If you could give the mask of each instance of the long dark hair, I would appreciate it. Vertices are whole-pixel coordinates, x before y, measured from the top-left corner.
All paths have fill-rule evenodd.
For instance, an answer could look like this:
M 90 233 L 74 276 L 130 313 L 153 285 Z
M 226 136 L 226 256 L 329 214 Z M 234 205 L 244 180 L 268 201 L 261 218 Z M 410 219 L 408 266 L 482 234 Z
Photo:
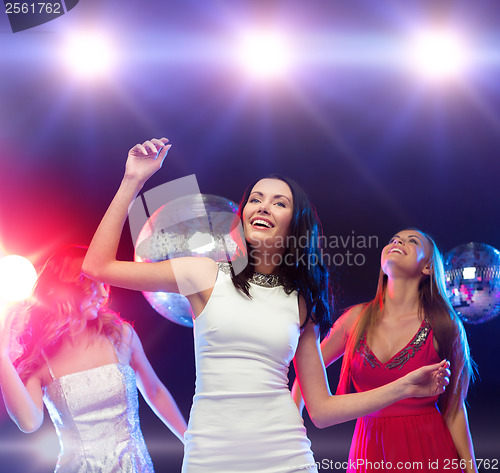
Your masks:
M 329 270 L 323 260 L 323 235 L 321 223 L 314 208 L 305 192 L 293 179 L 273 174 L 261 179 L 277 179 L 285 182 L 290 188 L 293 198 L 293 212 L 287 244 L 278 272 L 284 285 L 285 291 L 288 295 L 295 290 L 305 299 L 307 306 L 307 317 L 303 326 L 310 320 L 319 326 L 322 337 L 326 335 L 332 324 L 333 305 L 334 301 Z M 254 262 L 252 256 L 251 246 L 247 241 L 248 251 L 248 264 L 243 271 L 232 277 L 233 285 L 250 298 L 250 286 L 248 282 L 254 271 Z M 239 205 L 238 215 L 243 222 L 243 209 L 247 203 L 253 187 L 261 180 L 259 178 L 248 186 Z
M 63 248 L 52 255 L 46 262 L 38 276 L 31 300 L 26 309 L 26 324 L 18 339 L 23 353 L 14 363 L 21 378 L 25 381 L 44 361 L 43 355 L 51 356 L 59 348 L 63 337 L 68 334 L 77 334 L 88 328 L 93 335 L 105 334 L 111 338 L 115 343 L 121 341 L 122 333 L 122 320 L 117 313 L 109 309 L 106 303 L 100 308 L 97 319 L 87 321 L 86 317 L 81 311 L 81 303 L 87 295 L 96 290 L 98 283 L 84 276 L 81 270 L 87 247 L 72 245 Z
M 431 247 L 430 266 L 430 275 L 421 279 L 419 287 L 419 315 L 427 320 L 431 326 L 438 343 L 438 354 L 441 359 L 447 359 L 450 363 L 451 376 L 449 385 L 446 389 L 444 394 L 440 396 L 439 405 L 443 415 L 455 412 L 465 400 L 470 381 L 474 376 L 474 363 L 471 358 L 467 338 L 462 322 L 451 305 L 446 295 L 444 269 L 442 256 L 434 240 L 428 234 L 412 227 L 429 241 Z M 378 322 L 383 307 L 388 278 L 381 268 L 375 298 L 365 305 L 356 323 L 347 343 L 341 370 L 340 379 L 337 393 L 342 394 L 352 390 L 352 381 L 351 362 L 355 352 L 358 348 L 362 337 Z

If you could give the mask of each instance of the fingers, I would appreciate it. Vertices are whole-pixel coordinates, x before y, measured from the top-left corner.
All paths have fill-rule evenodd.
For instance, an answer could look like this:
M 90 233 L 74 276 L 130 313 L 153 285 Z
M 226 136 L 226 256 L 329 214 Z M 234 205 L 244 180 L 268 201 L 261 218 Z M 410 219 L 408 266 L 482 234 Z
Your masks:
M 438 377 L 438 381 L 442 386 L 446 386 L 449 384 L 450 380 L 451 372 L 448 370 L 444 371 L 446 372 L 440 373 L 439 373 Z
M 438 393 L 443 393 L 448 385 L 450 381 L 451 371 L 449 370 L 450 364 L 447 360 L 443 360 L 442 362 L 438 364 L 438 368 L 436 376 Z
M 439 364 L 440 367 L 449 368 L 450 366 L 450 362 L 448 360 L 444 359 L 445 360 L 442 360 Z
M 443 360 L 439 365 L 438 371 L 438 375 L 442 378 L 447 379 L 448 381 L 446 384 L 446 386 L 449 382 L 449 377 L 451 376 L 450 366 L 450 362 L 447 360 Z
M 155 160 L 159 160 L 159 166 L 161 167 L 166 156 L 168 152 L 172 145 L 171 144 L 167 144 L 169 140 L 164 137 L 160 139 L 154 138 L 144 143 L 151 143 L 154 147 L 149 149 L 156 153 Z
M 136 144 L 134 147 L 133 146 L 129 152 L 131 154 L 141 154 L 146 155 L 148 154 L 146 148 L 142 145 L 144 144 Z
M 155 160 L 159 156 L 160 152 L 165 148 L 169 140 L 164 137 L 160 139 L 154 138 L 147 140 L 141 144 L 136 144 L 132 149 L 132 151 L 138 152 L 142 155 L 147 156 L 151 154 L 156 154 Z M 167 153 L 165 152 L 162 158 L 163 159 Z M 168 149 L 170 149 L 171 145 L 168 145 Z
M 425 369 L 432 372 L 433 371 L 437 371 L 438 374 L 443 373 L 444 373 L 448 376 L 452 375 L 449 369 L 450 365 L 449 361 L 445 360 L 442 360 L 441 362 L 426 366 Z
M 152 139 L 145 142 L 142 144 L 146 147 L 149 147 L 150 150 L 157 154 L 158 154 L 161 149 L 165 147 L 169 140 L 167 138 L 155 139 L 157 138 L 152 138 Z
M 157 154 L 158 152 L 158 148 L 155 146 L 154 141 L 155 141 L 158 143 L 159 140 L 153 139 L 152 140 L 148 140 L 144 142 L 142 146 L 146 149 L 149 149 L 152 153 Z

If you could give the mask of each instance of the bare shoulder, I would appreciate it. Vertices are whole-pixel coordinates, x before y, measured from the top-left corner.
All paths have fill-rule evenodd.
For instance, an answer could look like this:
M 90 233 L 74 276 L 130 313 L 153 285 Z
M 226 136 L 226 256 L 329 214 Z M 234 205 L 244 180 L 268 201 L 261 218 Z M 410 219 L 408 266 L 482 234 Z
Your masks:
M 342 325 L 347 332 L 350 332 L 359 318 L 359 317 L 366 306 L 365 302 L 362 304 L 358 304 L 351 307 L 346 310 L 339 318 L 335 323 L 336 324 Z
M 134 338 L 138 336 L 137 335 L 132 325 L 128 322 L 123 322 L 122 329 L 122 343 L 125 343 L 129 345 L 133 344 Z
M 186 287 L 181 287 L 179 284 L 179 292 L 186 295 L 204 291 L 213 287 L 217 276 L 218 266 L 216 262 L 210 258 L 206 257 L 185 257 L 171 260 L 174 273 L 179 272 L 180 275 L 185 274 L 185 278 L 177 278 L 178 281 L 184 280 L 189 282 Z
M 121 330 L 121 339 L 117 348 L 120 353 L 130 362 L 130 360 L 133 355 L 134 351 L 141 348 L 140 341 L 132 325 L 128 322 L 123 322 Z

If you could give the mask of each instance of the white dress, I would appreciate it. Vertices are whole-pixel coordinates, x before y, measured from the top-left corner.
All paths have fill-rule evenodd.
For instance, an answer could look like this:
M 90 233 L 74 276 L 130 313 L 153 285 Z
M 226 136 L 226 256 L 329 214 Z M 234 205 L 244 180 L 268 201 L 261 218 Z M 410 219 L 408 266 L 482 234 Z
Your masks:
M 288 389 L 288 369 L 297 348 L 300 331 L 297 292 L 287 295 L 281 287 L 262 287 L 251 283 L 251 300 L 232 285 L 227 265 L 220 264 L 215 287 L 205 308 L 194 322 L 196 368 L 196 388 L 187 433 L 182 473 L 233 473 L 237 472 L 266 473 L 315 472 L 316 468 L 303 421 Z

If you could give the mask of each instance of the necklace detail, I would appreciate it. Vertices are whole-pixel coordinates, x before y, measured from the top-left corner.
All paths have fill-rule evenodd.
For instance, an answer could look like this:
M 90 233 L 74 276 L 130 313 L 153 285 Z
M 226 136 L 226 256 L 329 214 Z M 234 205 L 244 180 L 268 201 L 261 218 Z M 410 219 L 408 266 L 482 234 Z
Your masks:
M 262 287 L 267 287 L 271 288 L 281 286 L 282 284 L 281 279 L 279 275 L 273 274 L 265 274 L 257 272 L 254 272 L 248 280 L 248 282 L 255 284 Z
M 283 284 L 280 276 L 275 274 L 267 274 L 256 272 L 254 272 L 247 282 L 263 287 L 273 288 L 274 287 L 283 286 Z M 225 273 L 231 275 L 231 268 L 229 263 L 222 262 L 218 262 L 217 264 L 220 270 Z

